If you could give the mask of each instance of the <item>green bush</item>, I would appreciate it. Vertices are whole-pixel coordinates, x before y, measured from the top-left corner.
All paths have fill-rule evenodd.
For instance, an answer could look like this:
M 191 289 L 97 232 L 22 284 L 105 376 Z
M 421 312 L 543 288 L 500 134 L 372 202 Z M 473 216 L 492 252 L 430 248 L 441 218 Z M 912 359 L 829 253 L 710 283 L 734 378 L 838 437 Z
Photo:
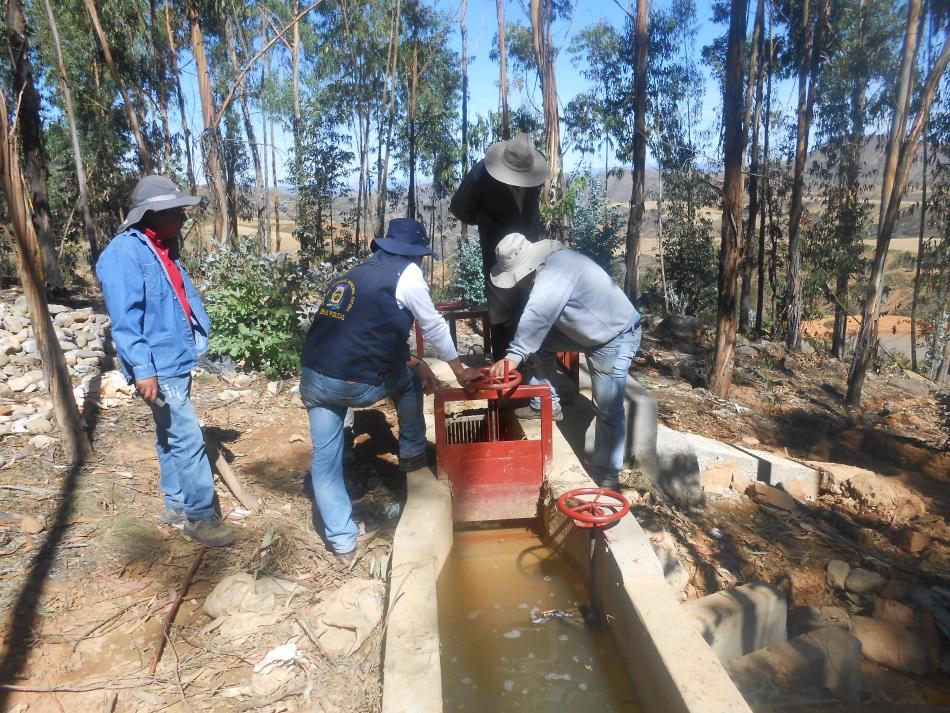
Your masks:
M 297 370 L 307 321 L 308 306 L 322 295 L 331 272 L 326 263 L 312 273 L 305 272 L 296 260 L 281 254 L 259 254 L 248 241 L 237 247 L 219 245 L 209 252 L 200 267 L 201 278 L 199 282 L 212 323 L 209 347 L 211 353 L 231 356 L 248 370 L 261 370 L 270 377 L 285 375 Z
M 452 279 L 450 285 L 453 292 L 461 296 L 470 304 L 482 304 L 486 300 L 481 247 L 477 232 L 470 232 L 465 237 L 460 239 L 457 251 L 452 259 Z
M 570 247 L 590 257 L 616 280 L 622 279 L 621 248 L 625 242 L 625 218 L 619 209 L 606 207 L 606 187 L 602 182 L 593 178 L 589 169 L 585 169 L 582 174 L 571 181 L 572 193 L 577 197 L 571 218 L 568 240 Z

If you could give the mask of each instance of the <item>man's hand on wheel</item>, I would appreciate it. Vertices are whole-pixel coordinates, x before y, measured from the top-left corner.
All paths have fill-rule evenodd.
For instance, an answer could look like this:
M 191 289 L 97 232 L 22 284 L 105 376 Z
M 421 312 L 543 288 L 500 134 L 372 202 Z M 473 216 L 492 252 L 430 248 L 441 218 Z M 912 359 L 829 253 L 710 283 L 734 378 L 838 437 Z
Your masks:
M 490 370 L 491 377 L 495 379 L 501 379 L 505 378 L 506 374 L 516 369 L 517 365 L 513 362 L 507 359 L 503 358 L 494 363 Z

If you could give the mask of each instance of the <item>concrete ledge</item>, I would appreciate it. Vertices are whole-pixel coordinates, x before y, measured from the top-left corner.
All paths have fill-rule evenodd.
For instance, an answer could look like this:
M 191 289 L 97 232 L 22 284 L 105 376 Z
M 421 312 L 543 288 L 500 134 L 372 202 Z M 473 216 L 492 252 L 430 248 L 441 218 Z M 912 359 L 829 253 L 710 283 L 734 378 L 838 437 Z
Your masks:
M 634 517 L 627 517 L 611 528 L 598 534 L 595 546 L 595 586 L 602 610 L 610 624 L 613 641 L 638 694 L 644 713 L 752 713 L 749 707 L 730 679 L 713 651 L 703 639 L 665 580 L 663 570 L 646 534 Z M 557 551 L 582 572 L 588 572 L 589 531 L 578 528 L 556 509 L 556 498 L 573 487 L 593 487 L 563 436 L 554 429 L 554 466 L 547 482 L 543 500 L 543 521 L 548 540 Z
M 757 469 L 756 480 L 770 485 L 780 487 L 798 500 L 814 500 L 818 497 L 821 483 L 821 473 L 816 469 L 770 452 L 750 448 L 736 444 L 734 448 L 755 458 L 757 462 Z
M 451 496 L 447 483 L 436 480 L 431 470 L 426 468 L 407 474 L 407 500 L 394 537 L 389 588 L 389 602 L 383 671 L 383 713 L 441 713 L 443 704 L 441 683 L 440 640 L 436 599 L 437 579 L 452 545 L 453 532 Z
M 749 584 L 714 593 L 683 604 L 684 612 L 690 616 L 697 629 L 722 662 L 787 640 L 787 606 L 785 594 L 769 584 L 762 582 L 754 582 Z

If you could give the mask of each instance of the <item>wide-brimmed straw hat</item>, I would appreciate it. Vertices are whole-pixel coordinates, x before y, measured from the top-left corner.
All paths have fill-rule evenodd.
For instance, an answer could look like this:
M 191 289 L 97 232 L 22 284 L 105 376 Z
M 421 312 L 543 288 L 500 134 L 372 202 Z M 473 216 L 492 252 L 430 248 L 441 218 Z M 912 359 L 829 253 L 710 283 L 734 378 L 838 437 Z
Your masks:
M 548 165 L 543 155 L 535 149 L 528 134 L 520 133 L 509 140 L 496 143 L 488 147 L 484 161 L 486 169 L 490 175 L 501 183 L 519 187 L 533 187 L 541 185 L 548 177 Z
M 523 278 L 543 265 L 549 255 L 565 247 L 561 242 L 554 240 L 543 240 L 533 243 L 529 242 L 523 234 L 517 233 L 512 233 L 505 236 L 498 244 L 495 250 L 496 262 L 491 269 L 490 277 L 493 284 L 500 288 L 512 288 Z
M 158 175 L 149 175 L 139 180 L 132 194 L 132 204 L 124 221 L 118 228 L 119 233 L 139 222 L 147 211 L 161 211 L 179 207 L 193 206 L 199 204 L 203 198 L 180 191 L 176 185 L 166 177 Z
M 371 250 L 381 249 L 386 252 L 407 257 L 416 257 L 430 255 L 437 260 L 441 258 L 429 247 L 429 241 L 424 224 L 417 220 L 401 218 L 391 220 L 385 237 L 373 240 L 371 244 Z

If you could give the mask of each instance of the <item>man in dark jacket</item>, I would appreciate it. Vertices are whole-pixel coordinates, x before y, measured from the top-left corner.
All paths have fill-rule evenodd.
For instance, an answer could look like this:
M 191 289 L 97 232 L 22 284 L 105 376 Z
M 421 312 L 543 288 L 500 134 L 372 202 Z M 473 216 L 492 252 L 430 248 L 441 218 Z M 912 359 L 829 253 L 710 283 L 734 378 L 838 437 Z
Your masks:
M 492 332 L 493 358 L 503 357 L 514 327 L 506 318 L 513 310 L 501 306 L 511 295 L 493 285 L 489 278 L 497 244 L 505 236 L 511 233 L 521 233 L 532 243 L 542 237 L 542 227 L 539 209 L 541 186 L 548 176 L 548 166 L 542 154 L 535 149 L 528 134 L 520 133 L 510 140 L 491 144 L 484 159 L 475 164 L 465 177 L 451 200 L 450 209 L 454 216 L 464 223 L 477 226 L 482 254 L 482 264 Z
M 418 320 L 426 338 L 433 343 L 440 357 L 446 360 L 461 385 L 481 374 L 461 364 L 447 324 L 434 307 L 420 266 L 423 258 L 432 253 L 423 223 L 409 219 L 393 219 L 385 237 L 373 241 L 373 255 L 336 280 L 330 286 L 308 334 L 302 354 L 301 398 L 308 411 L 313 448 L 311 475 L 315 502 L 323 521 L 327 542 L 339 560 L 349 564 L 355 558 L 358 528 L 352 519 L 352 508 L 344 485 L 342 465 L 344 420 L 348 408 L 366 407 L 390 396 L 395 402 L 399 427 L 399 468 L 406 473 L 426 466 L 427 458 L 426 428 L 423 416 L 423 393 L 431 393 L 437 380 L 425 362 L 409 353 L 408 338 L 414 319 Z

